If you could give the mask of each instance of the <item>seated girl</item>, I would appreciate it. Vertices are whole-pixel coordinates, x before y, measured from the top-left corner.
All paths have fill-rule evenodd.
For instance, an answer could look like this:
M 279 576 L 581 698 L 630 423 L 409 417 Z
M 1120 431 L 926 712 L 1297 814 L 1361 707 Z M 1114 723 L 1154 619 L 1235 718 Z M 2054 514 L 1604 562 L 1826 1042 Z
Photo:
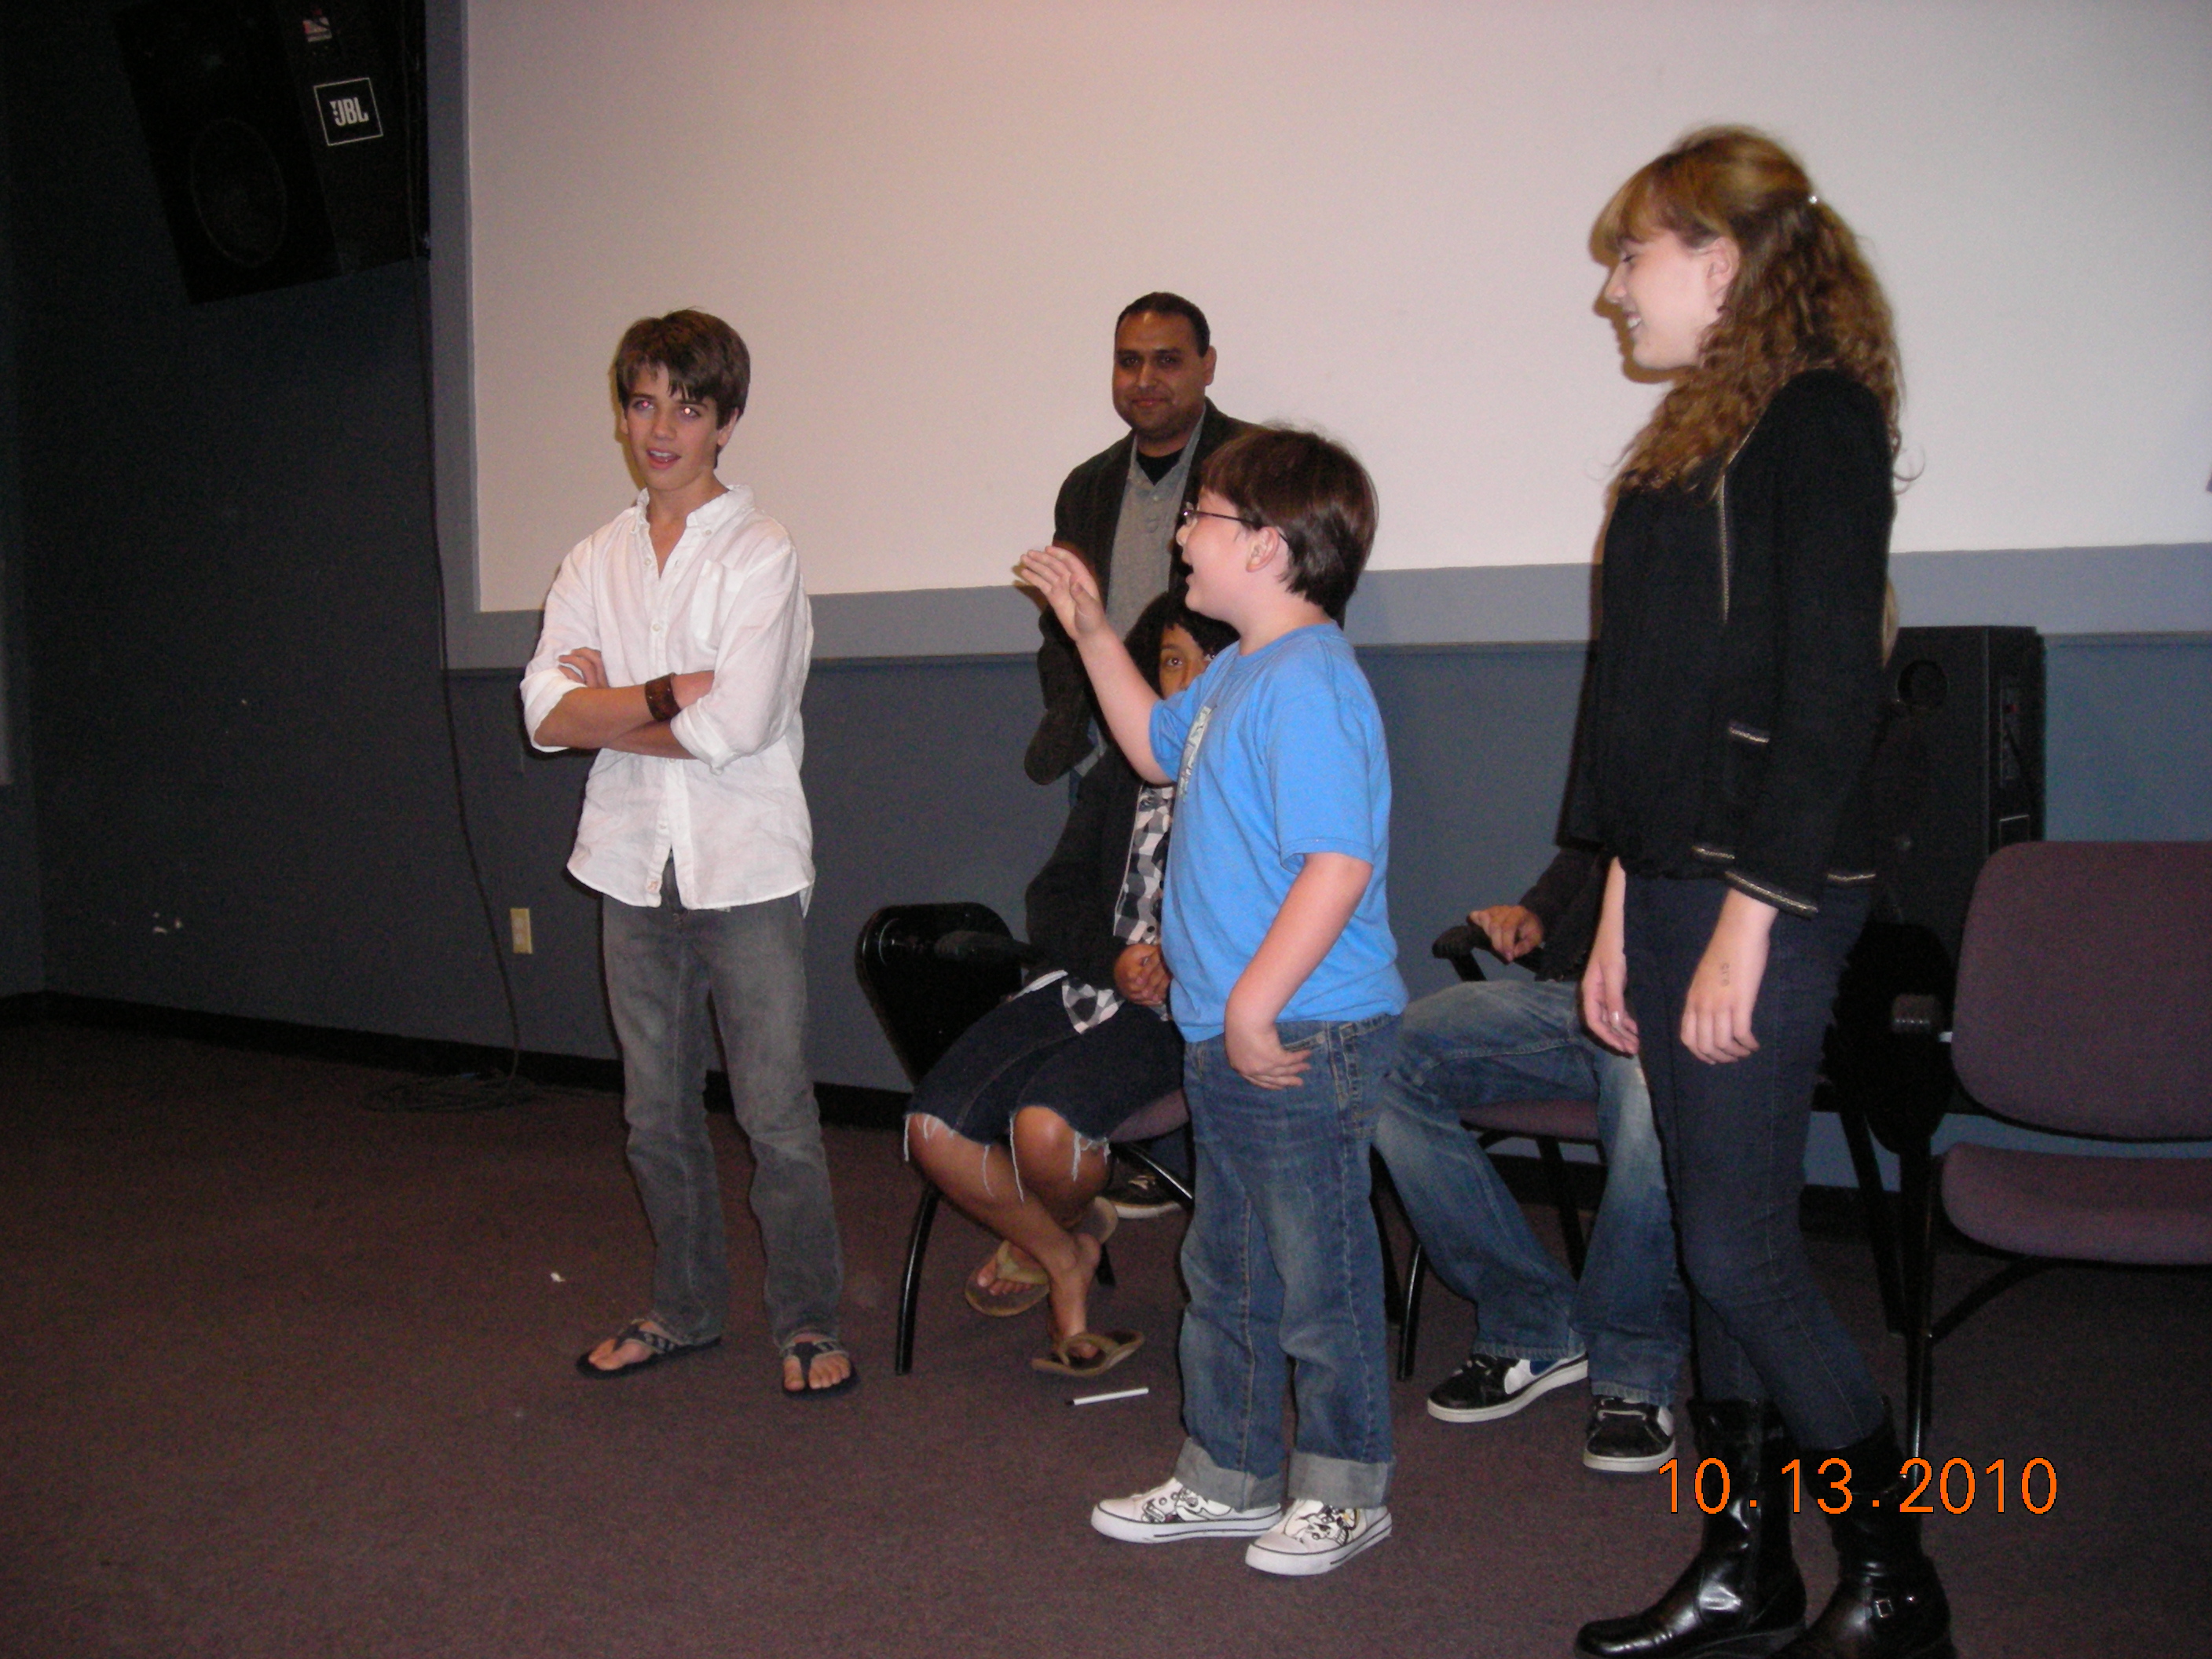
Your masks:
M 1124 1121 L 1182 1085 L 1182 1042 L 1165 1008 L 1170 981 L 1158 944 L 1161 888 L 1174 787 L 1143 784 L 1110 744 L 1083 780 L 1057 848 L 1025 893 L 1027 931 L 1040 963 L 1027 987 L 964 1032 L 917 1088 L 908 1109 L 908 1154 L 957 1206 L 1005 1241 L 968 1281 L 966 1298 L 982 1313 L 1007 1317 L 1049 1300 L 1052 1331 L 1048 1352 L 1031 1360 L 1039 1370 L 1085 1377 L 1109 1370 L 1141 1346 L 1140 1333 L 1089 1329 L 1087 1300 L 1115 1209 L 1099 1196 L 1109 1176 L 1109 1135 Z M 1164 595 L 1139 617 L 1127 639 L 1134 659 L 1157 667 L 1156 689 L 1169 696 L 1194 679 L 1235 633 Z

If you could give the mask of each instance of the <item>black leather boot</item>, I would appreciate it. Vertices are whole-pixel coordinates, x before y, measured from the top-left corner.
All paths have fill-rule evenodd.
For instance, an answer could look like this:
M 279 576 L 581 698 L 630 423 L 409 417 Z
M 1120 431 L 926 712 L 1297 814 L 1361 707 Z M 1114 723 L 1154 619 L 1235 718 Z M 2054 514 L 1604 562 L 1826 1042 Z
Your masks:
M 1784 1652 L 1787 1659 L 1954 1659 L 1948 1602 L 1933 1565 L 1921 1549 L 1919 1516 L 1901 1510 L 1909 1491 L 1902 1473 L 1904 1457 L 1887 1415 L 1880 1429 L 1867 1439 L 1836 1452 L 1803 1454 L 1807 1502 L 1834 1498 L 1833 1489 L 1818 1472 L 1831 1457 L 1850 1467 L 1850 1506 L 1842 1513 L 1827 1517 L 1839 1557 L 1838 1585 L 1819 1619 Z
M 1760 1405 L 1740 1401 L 1693 1401 L 1689 1407 L 1699 1457 L 1718 1459 L 1729 1472 L 1729 1499 L 1718 1513 L 1706 1516 L 1700 1551 L 1663 1596 L 1642 1613 L 1588 1623 L 1577 1635 L 1576 1651 L 1588 1659 L 1682 1659 L 1686 1656 L 1765 1656 L 1788 1644 L 1803 1626 L 1806 1591 L 1791 1555 L 1788 1488 L 1779 1472 L 1790 1454 L 1777 1419 Z

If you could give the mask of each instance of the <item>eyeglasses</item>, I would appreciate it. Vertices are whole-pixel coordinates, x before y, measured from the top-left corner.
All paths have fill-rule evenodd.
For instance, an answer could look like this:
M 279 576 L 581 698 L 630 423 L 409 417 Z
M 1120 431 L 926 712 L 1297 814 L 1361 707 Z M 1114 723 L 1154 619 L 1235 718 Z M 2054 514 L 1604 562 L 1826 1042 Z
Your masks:
M 1187 528 L 1197 519 L 1210 517 L 1237 524 L 1241 527 L 1248 529 L 1255 528 L 1237 514 L 1216 513 L 1200 509 L 1193 503 L 1188 503 L 1182 509 L 1178 522 L 1179 527 Z

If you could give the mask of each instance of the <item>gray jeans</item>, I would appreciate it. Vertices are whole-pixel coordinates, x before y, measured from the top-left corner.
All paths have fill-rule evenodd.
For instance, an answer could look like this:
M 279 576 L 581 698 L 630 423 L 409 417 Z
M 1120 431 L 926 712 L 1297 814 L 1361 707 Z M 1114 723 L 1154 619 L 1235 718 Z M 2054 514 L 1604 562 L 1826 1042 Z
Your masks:
M 817 1112 L 803 1053 L 805 1021 L 805 924 L 798 896 L 716 910 L 683 908 L 672 860 L 663 873 L 660 906 L 641 908 L 602 896 L 603 951 L 610 1006 L 624 1066 L 628 1156 L 657 1245 L 652 1318 L 678 1340 L 695 1343 L 720 1334 L 727 1312 L 729 1282 L 719 1173 L 702 1098 L 712 1044 L 708 1001 L 720 1030 L 738 1121 L 748 1135 L 755 1164 L 750 1201 L 762 1232 L 769 1329 L 778 1345 L 802 1330 L 836 1335 L 842 1261 Z

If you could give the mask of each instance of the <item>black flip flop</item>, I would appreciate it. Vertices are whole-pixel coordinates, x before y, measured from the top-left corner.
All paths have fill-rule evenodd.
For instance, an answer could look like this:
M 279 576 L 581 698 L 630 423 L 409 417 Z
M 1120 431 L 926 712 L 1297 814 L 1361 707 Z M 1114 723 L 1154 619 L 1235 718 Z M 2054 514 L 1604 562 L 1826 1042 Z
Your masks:
M 801 1366 L 801 1386 L 797 1389 L 784 1387 L 781 1392 L 789 1400 L 828 1400 L 850 1392 L 859 1385 L 860 1377 L 856 1364 L 840 1382 L 818 1389 L 811 1385 L 811 1366 L 817 1358 L 839 1354 L 850 1359 L 849 1351 L 836 1337 L 793 1340 L 781 1350 L 781 1358 L 798 1358 Z
M 631 1375 L 665 1361 L 717 1347 L 722 1339 L 719 1335 L 695 1343 L 683 1343 L 647 1326 L 641 1320 L 625 1326 L 614 1339 L 617 1344 L 635 1340 L 649 1350 L 645 1357 L 613 1367 L 599 1367 L 591 1361 L 596 1347 L 578 1357 L 575 1367 L 581 1375 L 599 1381 Z

